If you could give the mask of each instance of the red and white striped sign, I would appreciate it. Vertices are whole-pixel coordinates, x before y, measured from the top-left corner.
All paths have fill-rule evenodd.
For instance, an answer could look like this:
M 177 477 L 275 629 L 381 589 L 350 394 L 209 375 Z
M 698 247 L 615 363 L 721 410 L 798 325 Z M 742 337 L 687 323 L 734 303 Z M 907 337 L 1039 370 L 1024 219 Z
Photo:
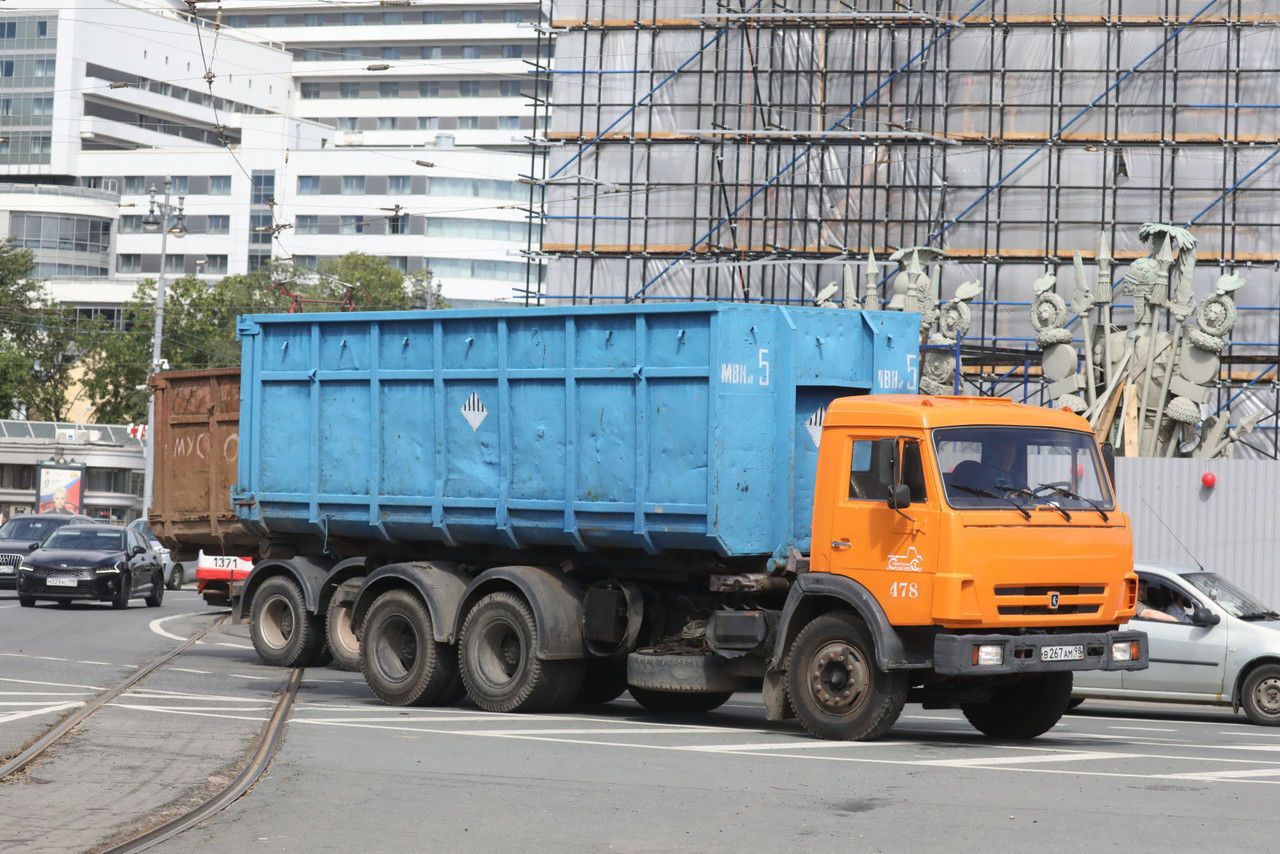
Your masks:
M 130 423 L 128 426 L 128 431 L 131 436 L 143 441 L 147 434 L 147 424 L 140 424 Z

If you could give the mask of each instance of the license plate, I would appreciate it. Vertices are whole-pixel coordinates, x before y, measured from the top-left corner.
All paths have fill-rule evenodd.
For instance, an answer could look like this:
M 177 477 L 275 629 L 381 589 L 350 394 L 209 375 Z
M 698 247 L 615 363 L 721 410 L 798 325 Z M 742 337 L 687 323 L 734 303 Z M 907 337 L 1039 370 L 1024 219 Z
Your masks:
M 7 565 L 0 565 L 0 575 L 14 574 L 14 567 Z
M 47 586 L 54 587 L 76 587 L 79 580 L 75 578 L 59 577 L 51 577 L 46 580 Z
M 1074 646 L 1046 646 L 1041 648 L 1041 661 L 1058 661 L 1081 660 L 1084 658 L 1084 648 L 1081 644 Z

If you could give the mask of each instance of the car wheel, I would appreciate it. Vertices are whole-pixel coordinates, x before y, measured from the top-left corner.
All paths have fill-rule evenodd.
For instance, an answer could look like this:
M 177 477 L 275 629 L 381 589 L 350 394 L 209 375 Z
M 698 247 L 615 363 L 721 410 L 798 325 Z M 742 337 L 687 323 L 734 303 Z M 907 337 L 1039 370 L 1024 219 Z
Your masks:
M 131 591 L 131 579 L 129 573 L 123 572 L 118 577 L 119 585 L 111 601 L 112 608 L 117 609 L 127 609 Z
M 151 582 L 151 591 L 145 599 L 145 602 L 148 607 L 159 607 L 162 602 L 165 589 L 162 570 L 157 569 L 153 574 Z
M 1256 724 L 1271 726 L 1280 726 L 1280 665 L 1266 664 L 1257 667 L 1250 672 L 1244 683 L 1241 699 L 1241 703 L 1249 720 Z
M 19 595 L 18 600 L 21 607 L 34 607 L 36 601 L 34 597 Z
M 168 589 L 175 590 L 180 589 L 185 580 L 184 569 L 181 564 L 174 564 L 168 584 Z

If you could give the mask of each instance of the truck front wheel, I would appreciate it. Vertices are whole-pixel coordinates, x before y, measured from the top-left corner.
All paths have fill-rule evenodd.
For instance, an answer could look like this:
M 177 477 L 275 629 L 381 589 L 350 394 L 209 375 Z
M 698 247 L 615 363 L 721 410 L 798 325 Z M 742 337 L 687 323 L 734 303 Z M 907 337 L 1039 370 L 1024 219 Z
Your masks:
M 396 706 L 424 706 L 452 704 L 463 696 L 454 649 L 447 644 L 435 641 L 430 613 L 421 600 L 406 590 L 392 590 L 381 595 L 372 603 L 364 624 L 363 642 L 359 646 L 359 667 L 372 692 L 385 703 Z
M 288 577 L 276 576 L 264 581 L 253 596 L 250 628 L 253 645 L 261 660 L 266 664 L 285 667 L 308 666 L 319 660 L 325 652 L 325 636 L 320 619 L 306 610 L 304 597 L 297 583 Z
M 1021 740 L 1035 738 L 1052 728 L 1064 714 L 1070 702 L 1073 679 L 1071 672 L 1056 672 L 1025 675 L 995 689 L 987 702 L 960 705 L 963 714 L 974 727 L 987 736 L 1000 739 Z
M 794 641 L 787 663 L 787 687 L 790 701 L 800 722 L 815 737 L 834 740 L 868 740 L 877 738 L 889 730 L 900 715 L 905 702 L 907 683 L 904 673 L 882 671 L 875 664 L 874 647 L 864 624 L 853 613 L 835 612 L 820 616 L 804 627 Z
M 467 615 L 460 634 L 459 649 L 462 678 L 468 694 L 476 704 L 487 711 L 505 712 L 555 711 L 567 707 L 576 697 L 583 678 L 583 662 L 579 660 L 544 661 L 536 657 L 538 627 L 534 615 L 525 601 L 513 593 L 502 591 L 484 596 Z

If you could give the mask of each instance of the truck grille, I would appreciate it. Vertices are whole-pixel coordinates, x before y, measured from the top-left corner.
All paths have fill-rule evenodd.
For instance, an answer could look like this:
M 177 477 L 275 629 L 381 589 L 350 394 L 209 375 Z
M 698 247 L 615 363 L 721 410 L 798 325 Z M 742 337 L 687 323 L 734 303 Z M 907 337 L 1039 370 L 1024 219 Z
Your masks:
M 1017 586 L 1013 585 L 997 586 L 994 591 L 997 598 L 998 613 L 1002 616 L 1062 616 L 1095 614 L 1099 612 L 1106 592 L 1106 585 L 1063 584 L 1065 585 L 1052 585 Z

